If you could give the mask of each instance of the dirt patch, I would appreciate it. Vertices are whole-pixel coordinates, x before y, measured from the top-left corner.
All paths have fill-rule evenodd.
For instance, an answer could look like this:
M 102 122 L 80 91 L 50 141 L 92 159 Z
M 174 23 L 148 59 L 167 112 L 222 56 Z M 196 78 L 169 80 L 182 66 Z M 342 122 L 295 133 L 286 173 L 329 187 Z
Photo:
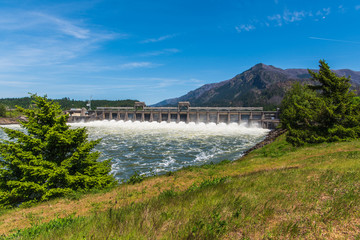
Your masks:
M 18 117 L 20 118 L 0 118 L 0 125 L 6 125 L 15 124 L 19 124 L 19 120 L 24 120 L 24 118 L 22 117 Z

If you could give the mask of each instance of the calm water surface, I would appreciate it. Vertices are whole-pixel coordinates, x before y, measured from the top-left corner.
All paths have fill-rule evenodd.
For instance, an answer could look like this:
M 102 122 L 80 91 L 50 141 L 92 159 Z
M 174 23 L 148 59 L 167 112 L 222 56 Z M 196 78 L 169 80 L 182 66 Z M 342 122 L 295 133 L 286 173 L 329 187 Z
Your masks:
M 235 160 L 242 156 L 244 151 L 263 139 L 269 130 L 253 127 L 249 128 L 245 125 L 231 124 L 210 124 L 180 123 L 134 122 L 97 121 L 86 123 L 74 123 L 70 125 L 74 128 L 81 127 L 87 127 L 90 139 L 95 139 L 102 138 L 102 140 L 96 149 L 102 152 L 100 160 L 108 159 L 112 159 L 112 172 L 118 180 L 128 179 L 135 171 L 146 175 L 167 173 L 165 172 L 177 170 L 185 166 L 194 165 L 200 165 L 212 162 L 216 163 L 226 159 L 229 160 Z M 5 134 L 0 129 L 0 139 L 6 138 Z M 15 129 L 20 129 L 19 125 L 6 126 Z

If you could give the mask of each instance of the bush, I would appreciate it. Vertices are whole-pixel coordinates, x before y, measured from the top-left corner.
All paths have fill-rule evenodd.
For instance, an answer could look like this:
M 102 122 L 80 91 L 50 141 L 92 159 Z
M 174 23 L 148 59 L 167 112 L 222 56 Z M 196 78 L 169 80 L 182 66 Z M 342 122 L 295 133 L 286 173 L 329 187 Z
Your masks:
M 100 189 L 108 187 L 116 183 L 113 176 L 109 175 L 111 169 L 110 160 L 101 162 L 97 161 L 100 153 L 92 150 L 100 140 L 92 141 L 87 140 L 86 128 L 71 129 L 67 124 L 68 115 L 63 115 L 58 104 L 47 100 L 46 96 L 42 97 L 32 95 L 33 100 L 35 107 L 31 109 L 18 108 L 29 120 L 19 122 L 26 132 L 6 128 L 2 128 L 5 132 L 13 141 L 0 140 L 0 174 L 0 207 L 17 206 L 21 204 L 28 204 L 66 195 L 74 191 L 86 191 L 92 189 Z
M 144 175 L 140 175 L 136 170 L 133 175 L 128 179 L 126 183 L 130 184 L 134 184 L 142 182 L 144 179 Z

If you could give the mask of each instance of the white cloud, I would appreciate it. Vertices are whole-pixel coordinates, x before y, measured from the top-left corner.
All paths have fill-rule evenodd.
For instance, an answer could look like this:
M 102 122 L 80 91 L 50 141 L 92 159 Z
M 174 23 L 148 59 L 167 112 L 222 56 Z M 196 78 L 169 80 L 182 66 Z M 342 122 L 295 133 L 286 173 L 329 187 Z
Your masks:
M 279 14 L 275 14 L 277 15 L 268 16 L 268 20 L 273 21 L 275 21 L 277 26 L 281 26 L 283 25 L 282 16 Z M 268 26 L 270 26 L 270 24 L 265 24 Z
M 237 31 L 237 32 L 241 33 L 239 32 L 247 31 L 247 32 L 255 29 L 255 26 L 250 24 L 244 24 L 240 25 L 235 27 L 235 28 Z
M 308 17 L 308 13 L 304 11 L 297 11 L 291 12 L 287 10 L 286 10 L 283 15 L 283 20 L 288 23 L 293 23 L 291 22 L 299 21 L 303 20 L 307 15 Z
M 151 68 L 159 66 L 161 66 L 161 64 L 156 64 L 149 62 L 129 62 L 131 63 L 127 63 L 119 65 L 118 69 L 123 70 L 129 70 L 139 68 Z
M 331 14 L 331 8 L 323 8 L 323 9 L 316 11 L 315 14 L 311 11 L 307 11 L 303 10 L 299 11 L 290 11 L 287 9 L 284 10 L 282 14 L 275 14 L 268 16 L 264 20 L 260 20 L 252 21 L 252 24 L 242 24 L 235 27 L 236 31 L 239 32 L 255 30 L 258 26 L 265 27 L 280 27 L 286 24 L 290 24 L 295 22 L 299 22 L 304 20 L 308 18 L 317 21 L 321 18 L 324 19 L 327 15 Z
M 80 39 L 86 39 L 90 37 L 90 30 L 88 29 L 77 26 L 69 21 L 59 18 L 49 15 L 37 12 L 34 12 L 33 15 L 39 17 L 43 20 L 47 22 L 47 24 L 51 24 L 56 26 L 61 33 Z
M 331 9 L 329 8 L 323 8 L 324 15 L 329 15 L 331 13 Z
M 157 56 L 167 54 L 173 54 L 181 52 L 180 51 L 180 50 L 175 48 L 171 48 L 169 49 L 165 49 L 158 51 L 153 51 L 140 54 L 139 55 L 139 56 L 146 57 L 153 56 Z
M 318 40 L 329 41 L 338 42 L 345 43 L 360 44 L 360 42 L 352 41 L 345 40 L 333 39 L 326 38 L 312 37 L 308 37 L 311 39 Z
M 339 5 L 338 7 L 338 11 L 341 13 L 345 13 L 346 11 L 346 10 L 343 5 Z
M 293 11 L 285 10 L 283 14 L 277 14 L 270 16 L 268 16 L 268 20 L 275 22 L 275 26 L 281 26 L 284 24 L 292 23 L 295 22 L 300 21 L 306 18 L 307 17 L 312 16 L 312 14 L 311 12 L 303 11 Z
M 292 11 L 286 10 L 282 14 L 278 14 L 272 15 L 267 17 L 269 21 L 274 22 L 275 26 L 282 26 L 283 24 L 287 24 L 295 22 L 301 21 L 307 18 L 314 17 L 314 14 L 310 11 L 303 11 L 305 10 L 299 11 Z M 328 15 L 332 12 L 330 8 L 324 8 L 322 9 L 317 11 L 315 15 L 318 16 L 323 17 Z M 269 24 L 266 26 L 270 26 L 273 24 Z
M 66 19 L 40 12 L 18 11 L 0 11 L 0 30 L 5 33 L 6 38 L 0 39 L 0 49 L 2 49 L 0 57 L 0 71 L 5 72 L 18 71 L 16 72 L 26 71 L 26 67 L 30 67 L 53 66 L 63 64 L 68 61 L 87 54 L 100 46 L 103 42 L 118 38 L 124 38 L 126 35 L 111 33 L 96 29 L 87 27 L 78 21 Z
M 54 33 L 58 33 L 80 39 L 86 39 L 90 38 L 92 34 L 90 29 L 83 27 L 79 26 L 79 24 L 76 24 L 71 21 L 44 13 L 40 12 L 19 11 L 15 11 L 10 14 L 4 11 L 0 11 L 0 29 L 3 30 L 15 32 L 20 30 L 25 31 L 30 31 L 33 33 L 38 34 L 45 33 L 49 34 Z
M 171 35 L 166 35 L 156 38 L 152 38 L 141 41 L 141 43 L 151 43 L 158 42 L 173 38 L 177 35 L 175 34 L 169 34 Z

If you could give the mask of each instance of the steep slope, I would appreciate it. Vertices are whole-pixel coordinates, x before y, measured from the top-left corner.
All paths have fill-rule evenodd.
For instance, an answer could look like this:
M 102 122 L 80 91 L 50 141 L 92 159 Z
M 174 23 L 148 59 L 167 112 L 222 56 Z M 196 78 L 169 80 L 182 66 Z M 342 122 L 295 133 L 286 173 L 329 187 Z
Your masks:
M 307 69 L 288 69 L 284 70 L 270 65 L 259 63 L 243 73 L 237 75 L 231 79 L 217 83 L 207 84 L 178 98 L 168 99 L 153 105 L 156 106 L 175 106 L 180 101 L 189 101 L 192 106 L 263 106 L 267 109 L 274 109 L 279 105 L 285 93 L 295 81 L 304 82 L 310 82 L 310 75 Z M 356 72 L 348 69 L 334 70 L 340 76 L 351 76 L 354 89 L 359 89 L 360 81 L 360 72 Z

